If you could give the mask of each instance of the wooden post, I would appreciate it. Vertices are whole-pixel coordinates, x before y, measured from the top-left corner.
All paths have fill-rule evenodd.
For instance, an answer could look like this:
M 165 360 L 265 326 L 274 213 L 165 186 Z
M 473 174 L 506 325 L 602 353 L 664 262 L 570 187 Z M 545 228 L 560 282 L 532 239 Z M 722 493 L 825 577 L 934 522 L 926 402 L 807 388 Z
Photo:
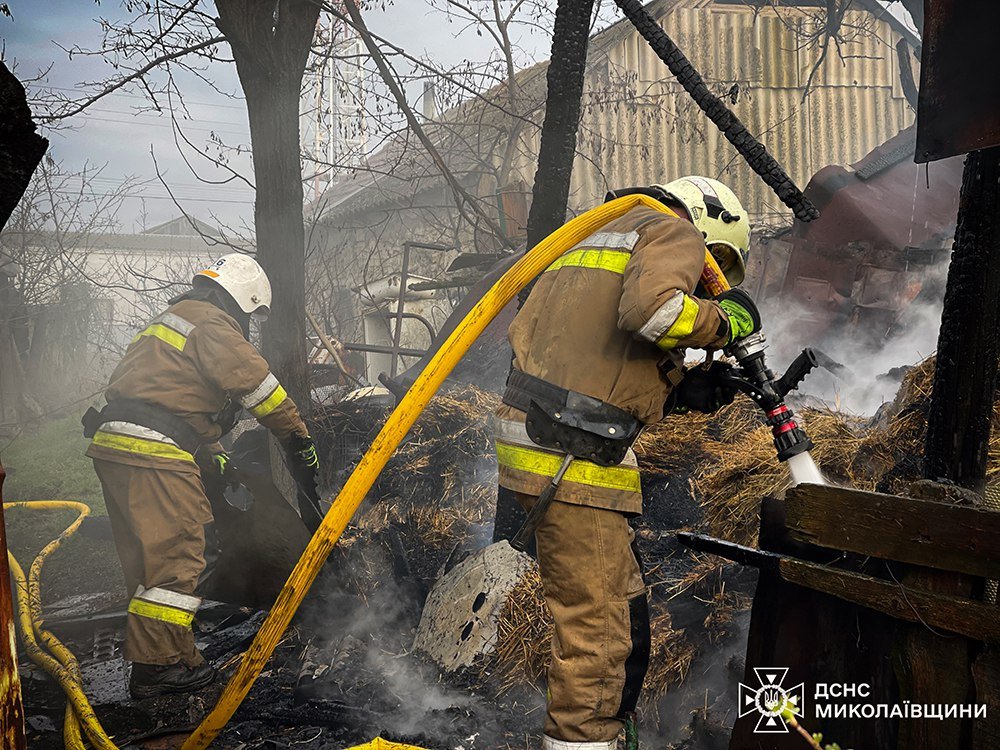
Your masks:
M 969 153 L 965 166 L 954 248 L 949 271 L 940 331 L 933 392 L 928 420 L 924 476 L 933 480 L 943 479 L 977 492 L 983 492 L 1000 342 L 997 332 L 1000 325 L 1000 189 L 1000 147 Z
M 11 750 L 25 750 L 24 714 L 16 656 L 16 636 L 10 573 L 8 564 L 5 528 L 2 507 L 2 486 L 6 475 L 0 463 L 0 737 L 3 741 L 2 747 Z
M 924 475 L 927 479 L 948 482 L 981 494 L 984 490 L 988 447 L 995 394 L 1000 346 L 996 333 L 1000 320 L 1000 178 L 1000 147 L 971 152 L 966 159 L 955 240 L 945 295 L 925 450 Z M 898 675 L 902 699 L 943 704 L 967 704 L 976 697 L 972 673 L 973 654 L 967 639 L 945 637 L 922 625 L 905 626 L 897 643 Z M 946 750 L 972 747 L 974 723 L 925 718 L 903 722 L 900 728 L 900 748 L 934 747 Z M 965 575 L 917 569 L 904 575 L 904 584 L 948 596 L 973 597 L 981 587 L 978 579 Z

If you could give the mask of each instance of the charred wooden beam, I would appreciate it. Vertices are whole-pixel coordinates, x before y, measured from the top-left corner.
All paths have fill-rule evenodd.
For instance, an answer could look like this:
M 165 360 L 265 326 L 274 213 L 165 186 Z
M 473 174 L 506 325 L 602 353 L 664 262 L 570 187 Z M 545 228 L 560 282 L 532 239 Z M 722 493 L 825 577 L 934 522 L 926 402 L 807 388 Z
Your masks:
M 777 573 L 784 580 L 890 616 L 896 619 L 941 629 L 977 640 L 1000 644 L 1000 621 L 995 607 L 970 599 L 941 595 L 906 586 L 899 583 L 748 547 L 702 535 L 682 533 L 678 535 L 681 542 L 693 549 L 718 555 L 740 563 Z
M 943 479 L 978 492 L 983 491 L 1000 347 L 1000 236 L 1000 147 L 972 153 L 967 157 L 960 199 L 957 229 L 944 302 L 925 450 L 925 477 L 934 480 Z
M 996 579 L 1000 577 L 1000 513 L 983 509 L 927 500 L 852 490 L 830 486 L 801 485 L 789 490 L 785 498 L 786 521 L 791 539 L 825 547 L 943 570 Z

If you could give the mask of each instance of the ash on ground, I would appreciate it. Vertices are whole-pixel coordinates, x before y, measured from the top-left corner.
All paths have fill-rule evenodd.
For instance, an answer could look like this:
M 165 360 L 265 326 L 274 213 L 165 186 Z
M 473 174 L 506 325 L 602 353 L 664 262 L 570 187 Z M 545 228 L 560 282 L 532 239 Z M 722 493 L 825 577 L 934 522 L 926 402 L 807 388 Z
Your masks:
M 536 570 L 529 571 L 502 608 L 494 652 L 460 671 L 446 673 L 411 647 L 425 598 L 442 572 L 489 542 L 497 487 L 489 420 L 498 398 L 466 385 L 437 395 L 392 459 L 333 553 L 267 668 L 215 746 L 242 749 L 282 747 L 345 748 L 380 736 L 429 748 L 537 748 L 544 715 L 544 678 L 551 627 Z M 633 522 L 650 593 L 653 637 L 652 656 L 640 712 L 641 740 L 647 746 L 708 750 L 725 747 L 735 716 L 735 688 L 740 679 L 755 572 L 678 546 L 678 530 L 702 530 L 739 543 L 754 543 L 761 497 L 782 495 L 788 475 L 774 459 L 769 432 L 752 404 L 741 399 L 713 416 L 677 415 L 644 432 L 636 446 L 643 472 L 646 514 Z M 142 702 L 128 700 L 121 651 L 125 591 L 83 597 L 60 607 L 46 604 L 47 623 L 80 657 L 97 712 L 108 731 L 124 743 L 188 732 L 214 701 L 223 683 L 205 694 Z M 916 475 L 933 361 L 910 369 L 895 402 L 868 421 L 822 409 L 803 409 L 800 416 L 818 447 L 814 455 L 829 479 L 863 489 L 896 490 Z M 388 407 L 346 403 L 322 410 L 313 426 L 325 458 L 327 497 L 332 497 L 385 419 Z M 205 655 L 228 676 L 257 631 L 265 612 L 214 603 L 198 614 L 198 636 Z M 64 697 L 45 675 L 26 662 L 22 666 L 31 747 L 60 748 Z

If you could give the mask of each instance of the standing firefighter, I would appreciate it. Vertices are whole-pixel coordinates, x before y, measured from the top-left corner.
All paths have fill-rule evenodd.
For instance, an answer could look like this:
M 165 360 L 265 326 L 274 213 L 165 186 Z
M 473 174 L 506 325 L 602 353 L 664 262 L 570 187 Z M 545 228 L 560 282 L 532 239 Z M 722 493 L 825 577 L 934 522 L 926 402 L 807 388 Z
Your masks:
M 721 380 L 729 365 L 684 368 L 685 348 L 719 349 L 759 329 L 758 310 L 746 294 L 736 289 L 710 300 L 697 295 L 707 245 L 732 285 L 743 281 L 750 226 L 741 203 L 727 187 L 710 178 L 688 177 L 642 191 L 663 201 L 669 213 L 641 205 L 609 223 L 561 256 L 541 275 L 508 332 L 515 359 L 495 426 L 500 490 L 498 520 L 514 500 L 527 510 L 555 482 L 554 499 L 540 519 L 534 537 L 546 601 L 554 620 L 543 749 L 598 750 L 616 747 L 619 732 L 634 712 L 648 663 L 650 638 L 646 591 L 627 518 L 642 513 L 640 475 L 631 445 L 643 426 L 657 422 L 671 411 L 714 411 L 733 400 L 735 392 Z
M 214 681 L 215 673 L 195 647 L 191 622 L 200 603 L 198 588 L 206 568 L 206 537 L 213 519 L 201 472 L 225 475 L 228 458 L 217 441 L 233 427 L 240 408 L 245 408 L 286 446 L 297 474 L 314 482 L 318 463 L 315 448 L 297 408 L 248 339 L 251 317 L 266 318 L 271 300 L 270 282 L 257 262 L 245 255 L 229 254 L 194 276 L 191 290 L 171 300 L 171 305 L 132 340 L 106 391 L 107 406 L 99 413 L 92 409 L 85 418 L 85 433 L 93 439 L 87 452 L 100 479 L 128 589 L 133 595 L 128 608 L 125 655 L 132 663 L 129 691 L 138 698 L 199 689 Z

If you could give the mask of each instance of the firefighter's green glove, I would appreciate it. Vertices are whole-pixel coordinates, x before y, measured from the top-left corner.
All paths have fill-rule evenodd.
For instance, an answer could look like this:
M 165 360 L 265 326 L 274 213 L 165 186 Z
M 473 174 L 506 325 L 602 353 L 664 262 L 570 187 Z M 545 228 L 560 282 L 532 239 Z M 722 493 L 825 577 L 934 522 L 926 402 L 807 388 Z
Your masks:
M 299 483 L 307 487 L 315 487 L 319 469 L 319 458 L 314 442 L 310 436 L 293 436 L 289 441 L 287 446 L 293 474 Z
M 760 330 L 761 326 L 761 318 L 757 306 L 746 292 L 734 288 L 722 293 L 715 298 L 727 315 L 730 327 L 729 343 L 742 339 Z
M 220 452 L 212 455 L 211 458 L 213 464 L 218 471 L 219 476 L 225 478 L 231 465 L 231 458 L 227 452 Z

